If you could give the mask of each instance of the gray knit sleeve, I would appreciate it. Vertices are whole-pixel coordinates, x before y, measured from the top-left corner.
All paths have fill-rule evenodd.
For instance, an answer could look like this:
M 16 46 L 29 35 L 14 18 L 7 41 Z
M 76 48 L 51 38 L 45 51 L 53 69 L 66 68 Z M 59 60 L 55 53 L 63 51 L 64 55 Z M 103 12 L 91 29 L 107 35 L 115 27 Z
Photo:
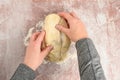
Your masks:
M 100 58 L 96 49 L 91 39 L 87 38 L 83 38 L 85 39 L 82 39 L 76 42 L 76 46 L 77 52 L 78 57 L 79 69 L 81 80 L 106 80 L 104 74 L 100 61 Z
M 10 80 L 34 80 L 35 76 L 35 71 L 34 71 L 30 68 L 24 64 L 20 64 L 19 66 Z

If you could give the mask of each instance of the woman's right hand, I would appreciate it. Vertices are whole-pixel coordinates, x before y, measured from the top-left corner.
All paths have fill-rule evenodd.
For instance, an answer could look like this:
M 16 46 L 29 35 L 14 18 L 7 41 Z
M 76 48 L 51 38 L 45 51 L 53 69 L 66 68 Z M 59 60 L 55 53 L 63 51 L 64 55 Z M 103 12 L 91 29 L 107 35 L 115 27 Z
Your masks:
M 57 25 L 56 28 L 60 31 L 66 34 L 71 40 L 75 42 L 81 39 L 86 38 L 88 37 L 86 29 L 84 25 L 76 15 L 76 14 L 72 12 L 73 13 L 61 12 L 57 14 L 61 15 L 60 16 L 67 20 L 68 24 L 69 24 L 69 28 L 66 28 L 60 25 Z

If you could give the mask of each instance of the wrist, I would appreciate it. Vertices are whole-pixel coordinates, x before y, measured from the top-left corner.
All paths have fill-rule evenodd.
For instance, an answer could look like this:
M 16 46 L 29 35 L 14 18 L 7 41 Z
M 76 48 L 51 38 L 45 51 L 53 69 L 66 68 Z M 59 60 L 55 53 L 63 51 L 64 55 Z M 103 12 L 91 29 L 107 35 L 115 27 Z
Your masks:
M 88 38 L 89 38 L 87 35 L 76 39 L 75 42 L 76 42 L 83 39 Z
M 23 62 L 23 64 L 24 64 L 30 68 L 35 71 L 37 68 L 31 64 L 26 62 Z

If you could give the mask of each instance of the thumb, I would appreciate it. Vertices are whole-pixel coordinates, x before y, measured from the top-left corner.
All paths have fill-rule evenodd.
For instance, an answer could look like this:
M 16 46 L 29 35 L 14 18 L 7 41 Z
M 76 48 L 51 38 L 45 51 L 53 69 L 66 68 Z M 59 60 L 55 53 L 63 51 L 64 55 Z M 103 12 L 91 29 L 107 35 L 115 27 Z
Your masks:
M 47 46 L 45 49 L 44 48 L 40 54 L 41 57 L 45 58 L 48 54 L 53 48 L 53 46 Z
M 57 25 L 56 28 L 60 31 L 66 34 L 67 35 L 68 35 L 68 31 L 70 30 L 60 25 Z

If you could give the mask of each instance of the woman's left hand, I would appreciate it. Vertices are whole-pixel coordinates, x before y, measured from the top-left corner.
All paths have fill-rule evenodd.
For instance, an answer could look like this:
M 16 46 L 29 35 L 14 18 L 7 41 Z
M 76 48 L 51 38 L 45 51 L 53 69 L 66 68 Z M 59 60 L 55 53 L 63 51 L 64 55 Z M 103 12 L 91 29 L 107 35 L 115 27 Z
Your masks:
M 32 69 L 35 70 L 40 66 L 44 59 L 47 55 L 53 48 L 52 46 L 47 46 L 45 49 L 41 50 L 41 45 L 43 41 L 45 35 L 45 31 L 40 31 L 42 32 L 37 32 L 32 35 L 30 39 L 30 42 L 26 50 L 26 56 L 25 54 L 24 64 L 28 66 Z

